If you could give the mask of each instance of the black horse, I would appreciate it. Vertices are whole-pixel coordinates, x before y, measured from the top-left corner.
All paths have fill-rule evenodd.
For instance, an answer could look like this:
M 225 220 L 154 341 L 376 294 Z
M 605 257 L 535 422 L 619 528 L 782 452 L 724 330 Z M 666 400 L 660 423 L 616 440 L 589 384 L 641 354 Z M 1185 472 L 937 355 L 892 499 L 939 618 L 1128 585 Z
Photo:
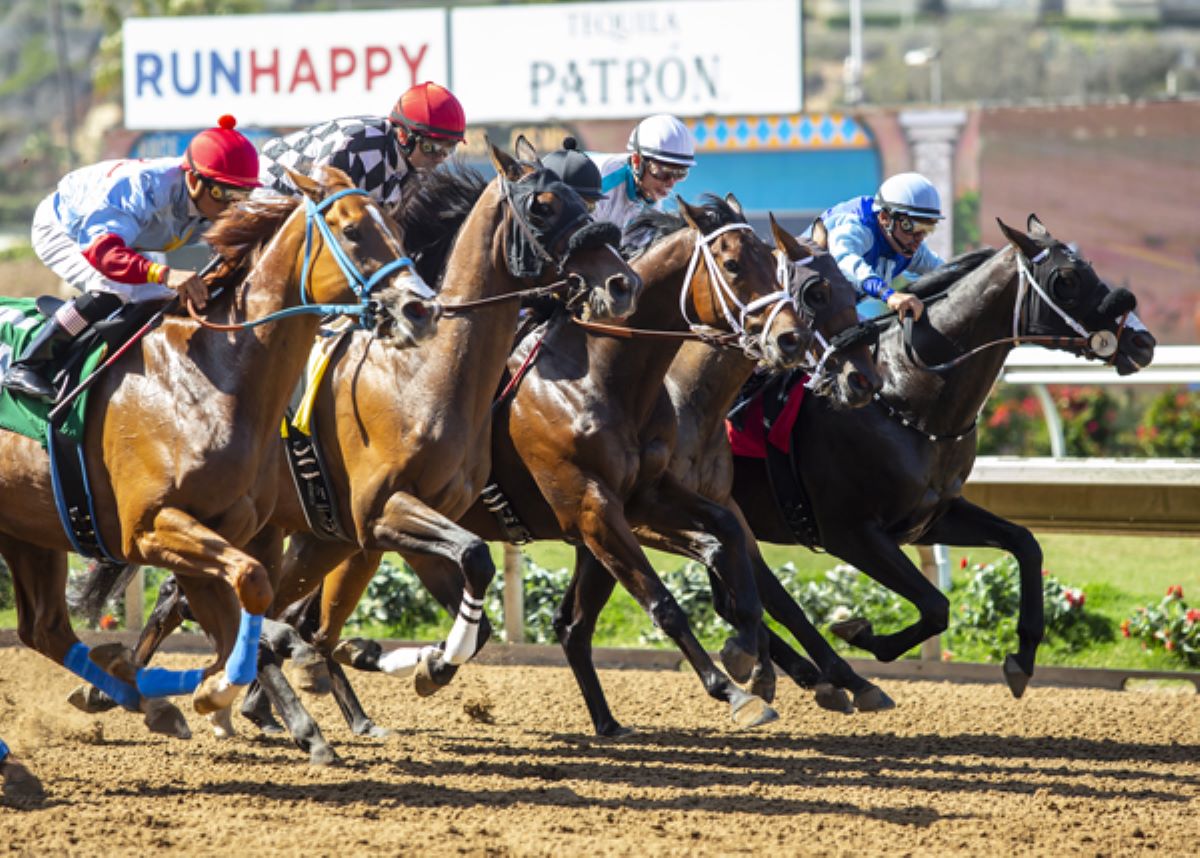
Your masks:
M 1155 340 L 1132 312 L 1136 302 L 1129 290 L 1109 288 L 1079 254 L 1049 234 L 1035 215 L 1028 217 L 1028 233 L 999 224 L 1010 245 L 999 252 L 978 251 L 971 262 L 936 272 L 918 283 L 915 291 L 930 306 L 920 325 L 891 326 L 881 337 L 878 363 L 886 381 L 872 408 L 840 411 L 818 396 L 806 398 L 794 427 L 791 464 L 795 482 L 811 506 L 807 527 L 796 527 L 805 515 L 782 509 L 768 490 L 771 479 L 762 460 L 736 457 L 733 495 L 760 541 L 784 544 L 818 544 L 916 605 L 921 616 L 914 624 L 891 634 L 877 634 L 867 619 L 857 618 L 833 625 L 836 635 L 888 662 L 948 628 L 949 601 L 901 551 L 903 544 L 995 547 L 1013 553 L 1021 569 L 1017 652 L 1006 657 L 1002 671 L 1013 695 L 1020 698 L 1029 682 L 1044 629 L 1040 546 L 1029 531 L 967 501 L 960 495 L 976 456 L 976 420 L 1010 351 L 1018 342 L 1046 345 L 1111 363 L 1122 376 L 1146 367 L 1153 358 Z M 822 672 L 842 688 L 857 680 L 848 665 L 827 648 L 822 654 L 811 653 Z M 764 608 L 777 617 L 768 591 L 763 591 Z

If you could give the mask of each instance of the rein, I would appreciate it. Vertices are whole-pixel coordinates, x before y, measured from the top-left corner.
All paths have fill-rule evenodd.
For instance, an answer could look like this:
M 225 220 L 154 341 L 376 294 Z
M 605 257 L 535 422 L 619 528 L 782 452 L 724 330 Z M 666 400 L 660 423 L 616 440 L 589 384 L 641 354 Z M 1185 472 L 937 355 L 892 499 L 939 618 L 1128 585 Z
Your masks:
M 544 286 L 531 288 L 508 293 L 455 303 L 441 303 L 442 310 L 444 314 L 462 313 L 514 300 L 522 300 L 554 295 L 560 292 L 566 287 L 573 285 L 579 285 L 581 281 L 578 275 L 570 275 L 565 278 Z
M 220 332 L 242 331 L 295 315 L 341 315 L 360 316 L 363 327 L 368 327 L 368 321 L 377 309 L 369 297 L 379 284 L 399 269 L 404 268 L 416 273 L 415 265 L 409 257 L 403 256 L 386 263 L 368 278 L 358 268 L 335 237 L 325 218 L 325 211 L 336 201 L 347 196 L 369 196 L 367 192 L 358 188 L 341 189 L 318 203 L 305 196 L 305 248 L 300 284 L 301 305 L 280 310 L 258 319 L 229 324 L 213 323 L 200 316 L 189 299 L 184 302 L 191 318 L 204 328 Z M 332 253 L 348 284 L 360 300 L 360 304 L 309 304 L 308 289 L 311 262 L 314 256 L 313 228 L 314 224 Z M 432 298 L 435 294 L 426 287 L 423 297 Z

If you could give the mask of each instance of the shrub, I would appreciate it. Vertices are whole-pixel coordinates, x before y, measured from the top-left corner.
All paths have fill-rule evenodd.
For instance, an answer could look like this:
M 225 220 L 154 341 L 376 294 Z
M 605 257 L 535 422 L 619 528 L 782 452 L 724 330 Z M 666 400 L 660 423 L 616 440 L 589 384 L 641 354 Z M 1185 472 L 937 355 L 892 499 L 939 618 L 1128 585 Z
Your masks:
M 712 640 L 726 637 L 732 628 L 715 612 L 711 584 L 707 569 L 702 563 L 688 562 L 682 567 L 660 573 L 660 578 L 670 591 L 685 614 L 692 631 L 699 640 Z M 652 626 L 649 632 L 644 633 L 638 637 L 643 644 L 668 642 L 668 637 L 656 626 Z
M 347 627 L 357 627 L 371 623 L 385 625 L 395 630 L 395 635 L 408 636 L 420 626 L 436 622 L 447 614 L 420 582 L 417 576 L 405 562 L 398 566 L 385 558 L 376 572 L 354 612 L 347 621 Z
M 561 601 L 571 578 L 571 571 L 565 568 L 551 570 L 538 565 L 526 555 L 521 553 L 524 623 L 524 642 L 537 643 L 552 643 L 558 641 L 553 626 L 554 613 Z M 494 584 L 490 587 L 485 607 L 490 618 L 498 620 L 504 616 L 503 606 L 505 578 L 503 569 L 498 569 Z M 498 637 L 506 640 L 506 630 L 497 628 Z
M 1200 666 L 1200 608 L 1189 608 L 1184 599 L 1182 588 L 1173 584 L 1159 604 L 1139 607 L 1132 616 L 1122 622 L 1121 628 L 1123 636 L 1140 640 L 1144 648 L 1162 648 L 1192 667 Z
M 1020 395 L 1014 392 L 1007 395 L 993 395 L 987 402 L 978 420 L 978 452 L 982 455 L 998 455 L 1029 456 L 1044 455 L 1049 452 L 1049 440 L 1040 405 L 1033 395 Z
M 1141 452 L 1149 456 L 1194 458 L 1200 456 L 1200 391 L 1175 389 L 1162 393 L 1153 400 L 1136 429 L 1136 445 Z
M 788 563 L 775 572 L 797 600 L 815 626 L 826 625 L 854 617 L 867 617 L 876 628 L 894 628 L 910 624 L 918 617 L 915 608 L 891 591 L 864 575 L 851 565 L 841 563 L 825 573 L 821 580 L 806 582 L 797 586 L 795 569 Z

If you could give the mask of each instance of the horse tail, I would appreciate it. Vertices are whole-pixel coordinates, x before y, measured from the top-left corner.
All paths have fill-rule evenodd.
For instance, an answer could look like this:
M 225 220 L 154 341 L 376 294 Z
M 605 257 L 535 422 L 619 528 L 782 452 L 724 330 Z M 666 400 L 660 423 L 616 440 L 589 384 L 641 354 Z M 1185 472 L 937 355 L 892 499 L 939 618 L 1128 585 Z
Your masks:
M 105 606 L 114 593 L 122 592 L 139 568 L 136 564 L 125 564 L 103 560 L 92 560 L 85 572 L 78 580 L 78 584 L 69 589 L 67 597 L 68 605 L 72 612 L 85 618 L 94 625 L 98 622 Z

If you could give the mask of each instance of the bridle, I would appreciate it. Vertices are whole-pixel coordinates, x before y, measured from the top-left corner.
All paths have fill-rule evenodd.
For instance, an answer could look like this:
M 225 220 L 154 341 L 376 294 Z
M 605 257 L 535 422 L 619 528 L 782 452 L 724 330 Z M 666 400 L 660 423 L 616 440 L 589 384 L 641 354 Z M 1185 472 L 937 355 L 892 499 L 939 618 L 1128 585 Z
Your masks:
M 272 313 L 258 319 L 229 324 L 213 323 L 199 316 L 190 301 L 185 302 L 190 316 L 204 328 L 220 331 L 238 331 L 252 328 L 295 315 L 343 315 L 358 316 L 360 326 L 367 329 L 375 328 L 380 305 L 371 297 L 379 285 L 403 268 L 413 276 L 411 287 L 418 297 L 431 301 L 437 296 L 420 277 L 412 260 L 407 256 L 401 256 L 386 263 L 368 277 L 358 267 L 346 252 L 326 220 L 327 212 L 336 201 L 348 196 L 370 196 L 360 188 L 346 188 L 327 196 L 319 204 L 305 196 L 305 248 L 299 287 L 301 304 Z M 309 287 L 314 250 L 314 226 L 320 234 L 346 279 L 347 284 L 359 299 L 358 304 L 323 304 L 310 302 Z

